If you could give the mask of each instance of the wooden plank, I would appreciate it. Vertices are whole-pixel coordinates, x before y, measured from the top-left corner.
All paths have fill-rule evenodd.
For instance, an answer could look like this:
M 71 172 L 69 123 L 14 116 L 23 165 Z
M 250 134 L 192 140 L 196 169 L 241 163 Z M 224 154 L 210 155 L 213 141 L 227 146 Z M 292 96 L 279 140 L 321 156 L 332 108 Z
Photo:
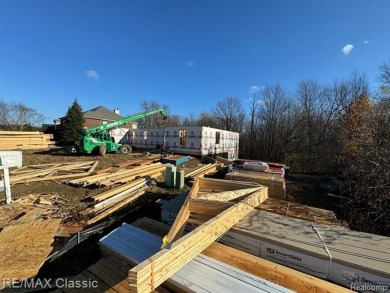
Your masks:
M 234 162 L 228 160 L 224 158 L 217 156 L 216 155 L 216 160 L 219 162 L 224 164 L 225 165 L 232 165 Z
M 230 191 L 226 191 L 217 193 L 212 193 L 198 194 L 195 198 L 209 200 L 224 201 L 228 201 L 236 199 L 245 195 L 251 192 L 258 190 L 261 187 L 256 187 L 254 188 L 248 188 Z
M 188 208 L 190 212 L 191 213 L 195 213 L 215 216 L 224 211 L 230 207 L 234 205 L 234 203 L 221 201 L 208 200 L 193 198 L 189 198 L 188 204 Z
M 196 229 L 173 243 L 170 249 L 163 249 L 150 258 L 129 271 L 129 276 L 130 292 L 149 292 L 153 290 L 174 274 L 216 240 L 255 208 L 267 199 L 267 187 L 263 188 L 255 192 Z
M 120 209 L 124 207 L 130 203 L 134 201 L 141 196 L 145 194 L 145 190 L 142 190 L 135 193 L 129 197 L 125 200 L 117 204 L 101 213 L 94 217 L 89 220 L 88 219 L 87 225 L 91 225 L 107 217 Z
M 59 219 L 52 219 L 54 220 L 37 221 L 27 224 L 8 226 L 3 229 L 0 234 L 0 284 L 3 284 L 3 279 L 8 278 L 15 278 L 24 279 L 36 276 L 37 273 L 52 249 L 51 245 L 55 233 L 61 220 Z
M 24 179 L 20 179 L 20 177 L 17 179 L 15 179 L 11 178 L 11 182 L 12 184 L 23 183 L 33 182 L 42 181 L 54 180 L 72 178 L 79 177 L 83 177 L 91 173 L 97 165 L 99 161 L 95 161 L 87 172 L 71 174 L 57 175 L 44 177 L 30 178 Z
M 35 131 L 0 131 L 0 136 L 5 135 L 21 135 L 25 134 L 32 135 L 43 135 L 43 132 Z
M 199 189 L 199 178 L 196 178 L 196 179 L 189 193 L 187 198 L 183 204 L 169 232 L 164 238 L 162 248 L 164 248 L 181 236 L 184 230 L 186 222 L 188 219 L 190 214 L 189 207 L 189 198 L 194 197 L 197 193 Z
M 219 243 L 214 243 L 205 249 L 202 253 L 208 256 L 234 266 L 255 275 L 266 279 L 270 281 L 296 291 L 304 293 L 319 292 L 325 293 L 342 292 L 351 292 L 350 290 L 334 284 L 289 268 L 272 262 L 249 254 L 245 252 L 229 247 Z
M 145 178 L 142 178 L 135 180 L 127 184 L 119 186 L 120 187 L 113 188 L 107 191 L 96 195 L 91 197 L 94 201 L 102 201 L 114 195 L 118 194 L 131 188 L 142 183 L 146 183 L 146 179 Z
M 260 185 L 252 182 L 236 181 L 221 179 L 201 178 L 200 182 L 199 180 L 199 185 L 200 189 L 209 189 L 217 191 L 227 191 L 241 189 L 258 187 Z

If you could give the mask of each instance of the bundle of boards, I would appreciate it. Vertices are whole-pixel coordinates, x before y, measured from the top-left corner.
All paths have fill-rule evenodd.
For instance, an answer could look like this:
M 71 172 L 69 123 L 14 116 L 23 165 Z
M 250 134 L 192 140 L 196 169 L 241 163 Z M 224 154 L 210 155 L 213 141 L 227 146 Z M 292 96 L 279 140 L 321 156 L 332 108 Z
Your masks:
M 54 136 L 50 134 L 43 134 L 42 132 L 18 131 L 0 131 L 0 150 L 13 150 L 20 149 L 24 150 L 35 149 L 47 149 L 51 145 L 56 143 L 54 141 L 50 141 Z

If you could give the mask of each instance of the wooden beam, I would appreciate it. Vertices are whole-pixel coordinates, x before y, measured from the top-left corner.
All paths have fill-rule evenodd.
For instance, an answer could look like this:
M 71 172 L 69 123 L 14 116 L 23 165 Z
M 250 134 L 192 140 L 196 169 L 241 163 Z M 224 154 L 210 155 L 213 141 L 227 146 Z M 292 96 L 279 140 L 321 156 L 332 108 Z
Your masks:
M 253 188 L 248 188 L 231 191 L 227 191 L 216 193 L 197 194 L 196 198 L 201 199 L 209 200 L 222 201 L 230 201 L 248 194 L 249 193 L 253 192 L 259 189 L 261 187 L 257 187 Z
M 189 198 L 188 202 L 188 206 L 190 213 L 195 213 L 209 215 L 216 216 L 230 207 L 234 205 L 234 203 L 228 202 L 209 200 L 193 198 Z
M 202 253 L 203 254 L 228 264 L 275 283 L 295 291 L 305 293 L 318 292 L 316 293 L 351 292 L 350 290 L 323 280 L 295 270 L 255 256 L 219 243 L 214 243 L 205 249 Z
M 140 179 L 135 180 L 127 184 L 119 186 L 120 187 L 113 188 L 109 190 L 91 197 L 94 201 L 102 201 L 110 197 L 120 193 L 128 190 L 133 187 L 143 183 L 146 183 L 146 180 L 144 178 L 140 178 Z
M 129 271 L 129 278 L 130 292 L 149 292 L 153 290 L 174 274 L 211 244 L 232 227 L 240 220 L 252 211 L 257 206 L 266 200 L 268 196 L 266 187 L 255 192 L 196 229 L 173 243 L 170 249 L 163 249 L 150 258 Z
M 207 189 L 223 191 L 237 190 L 238 189 L 252 188 L 260 186 L 259 184 L 251 182 L 235 181 L 220 179 L 202 178 L 199 182 L 200 189 L 204 189 L 203 188 Z
M 185 226 L 190 214 L 189 207 L 189 198 L 194 197 L 197 193 L 199 189 L 199 178 L 196 178 L 191 189 L 190 190 L 188 196 L 182 206 L 170 230 L 167 235 L 163 238 L 163 243 L 161 248 L 163 248 L 167 247 L 171 243 L 180 237 L 184 231 Z
M 119 210 L 135 200 L 144 194 L 145 194 L 145 188 L 141 190 L 137 191 L 123 201 L 107 209 L 107 210 L 88 220 L 87 225 L 89 226 L 101 220 Z

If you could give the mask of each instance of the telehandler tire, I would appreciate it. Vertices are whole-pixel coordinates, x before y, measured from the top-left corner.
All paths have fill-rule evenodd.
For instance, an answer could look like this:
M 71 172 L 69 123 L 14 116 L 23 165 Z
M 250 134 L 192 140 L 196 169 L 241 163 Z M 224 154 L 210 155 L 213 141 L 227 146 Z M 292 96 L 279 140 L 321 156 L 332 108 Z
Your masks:
M 122 145 L 119 150 L 120 153 L 123 154 L 128 154 L 132 152 L 132 150 L 131 146 L 127 145 Z
M 99 149 L 99 155 L 101 156 L 105 156 L 106 152 L 106 145 L 104 144 L 100 144 Z

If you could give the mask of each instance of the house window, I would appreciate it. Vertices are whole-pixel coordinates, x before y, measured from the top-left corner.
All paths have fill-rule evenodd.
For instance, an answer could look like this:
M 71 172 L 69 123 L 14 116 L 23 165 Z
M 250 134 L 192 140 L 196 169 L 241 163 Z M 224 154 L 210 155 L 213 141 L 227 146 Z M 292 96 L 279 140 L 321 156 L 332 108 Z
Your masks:
M 132 131 L 132 136 L 134 140 L 136 136 L 136 132 L 134 131 Z
M 181 129 L 179 132 L 180 142 L 180 146 L 186 146 L 186 131 L 185 129 Z
M 144 134 L 144 138 L 146 141 L 147 137 L 147 131 L 145 129 L 143 136 Z
M 216 132 L 216 139 L 215 143 L 216 145 L 220 144 L 220 132 Z

